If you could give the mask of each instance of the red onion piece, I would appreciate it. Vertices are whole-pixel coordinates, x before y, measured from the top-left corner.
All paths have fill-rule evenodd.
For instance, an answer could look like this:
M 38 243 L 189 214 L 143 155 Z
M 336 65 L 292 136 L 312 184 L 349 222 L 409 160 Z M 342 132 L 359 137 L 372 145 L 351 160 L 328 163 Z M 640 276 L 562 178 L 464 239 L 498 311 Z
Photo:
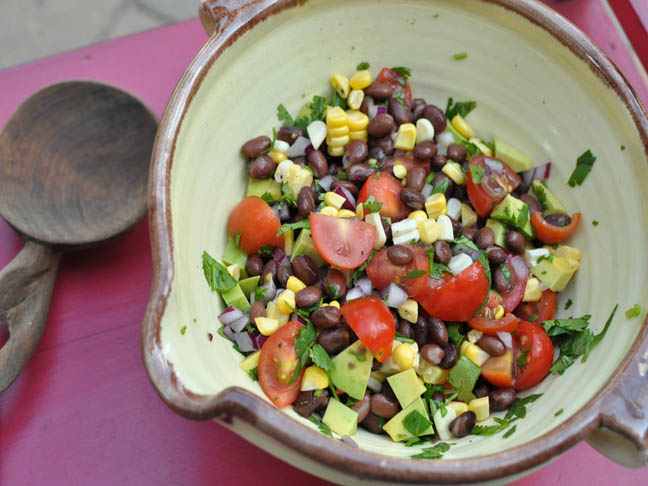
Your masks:
M 344 197 L 346 201 L 343 205 L 342 208 L 351 210 L 355 212 L 356 205 L 356 201 L 354 197 L 349 190 L 341 186 L 336 187 L 334 192 Z
M 263 304 L 266 305 L 269 301 L 273 300 L 276 294 L 276 285 L 273 278 L 259 287 L 265 289 L 266 289 L 263 295 Z
M 250 321 L 248 315 L 244 314 L 243 316 L 230 324 L 229 323 L 229 327 L 231 327 L 233 331 L 238 332 L 242 331 L 245 327 Z
M 245 352 L 250 352 L 255 350 L 255 349 L 251 335 L 247 332 L 234 332 L 234 339 L 240 351 Z
M 234 341 L 235 339 L 234 335 L 234 331 L 229 327 L 228 326 L 224 326 L 222 330 L 223 335 L 225 335 L 230 341 Z
M 432 193 L 433 189 L 433 186 L 430 184 L 425 184 L 422 189 L 421 192 L 422 196 L 427 199 Z
M 260 334 L 255 337 L 257 348 L 257 349 L 261 349 L 263 345 L 268 338 L 269 337 L 261 334 Z
M 371 105 L 370 103 L 367 109 L 367 114 L 370 120 L 373 120 L 376 116 L 378 113 L 378 106 L 372 103 Z
M 367 277 L 363 277 L 356 282 L 356 287 L 360 287 L 364 296 L 370 296 L 372 292 L 372 284 L 369 278 Z
M 551 161 L 543 165 L 534 167 L 531 169 L 522 173 L 521 174 L 522 181 L 518 189 L 521 193 L 527 192 L 530 187 L 532 182 L 536 180 L 543 181 L 549 178 L 551 171 Z
M 271 253 L 272 257 L 276 260 L 279 265 L 286 264 L 290 263 L 289 262 L 289 261 L 282 249 L 277 246 L 275 246 L 272 251 Z
M 511 269 L 518 281 L 521 280 L 526 280 L 529 276 L 530 272 L 528 267 L 526 263 L 521 255 L 514 255 L 508 263 Z
M 511 333 L 501 331 L 497 331 L 497 336 L 507 349 L 512 349 L 513 346 L 512 337 Z
M 379 114 L 383 114 L 387 113 L 387 107 L 385 106 L 377 105 L 377 115 Z
M 288 149 L 285 153 L 288 158 L 292 159 L 296 157 L 305 156 L 306 154 L 306 148 L 308 145 L 312 145 L 309 139 L 303 136 L 299 136 Z
M 279 207 L 279 203 L 275 204 L 270 208 L 275 212 L 275 213 L 281 221 L 285 221 L 290 218 L 290 213 L 288 208 L 286 204 L 283 204 L 280 209 Z
M 363 291 L 361 287 L 356 286 L 347 292 L 346 297 L 346 302 L 349 302 L 356 299 L 364 297 Z
M 334 180 L 334 176 L 329 174 L 323 177 L 319 180 L 319 184 L 321 188 L 325 190 L 326 192 L 330 191 L 331 186 Z
M 393 308 L 398 308 L 402 306 L 408 298 L 406 291 L 396 284 L 392 282 L 386 287 L 381 291 L 381 293 L 386 302 L 387 306 Z
M 245 315 L 241 310 L 235 307 L 230 306 L 218 316 L 218 320 L 225 325 L 229 325 L 233 322 L 239 319 Z

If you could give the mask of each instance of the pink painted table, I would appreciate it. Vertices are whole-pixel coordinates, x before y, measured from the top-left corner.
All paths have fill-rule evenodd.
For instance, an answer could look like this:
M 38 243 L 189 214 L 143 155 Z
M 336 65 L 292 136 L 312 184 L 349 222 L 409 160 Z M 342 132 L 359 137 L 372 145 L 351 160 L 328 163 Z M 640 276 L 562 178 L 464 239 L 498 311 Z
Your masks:
M 140 325 L 148 295 L 151 276 L 151 263 L 147 225 L 144 221 L 131 233 L 103 247 L 64 256 L 53 296 L 46 332 L 27 369 L 0 399 L 0 485 L 51 485 L 206 484 L 247 485 L 258 481 L 267 486 L 284 486 L 307 482 L 312 486 L 329 484 L 279 461 L 215 423 L 188 421 L 169 410 L 156 395 L 145 373 L 140 354 Z M 194 20 L 120 39 L 0 72 L 0 126 L 26 97 L 43 86 L 66 79 L 93 79 L 115 84 L 141 97 L 160 115 L 178 78 L 206 39 L 198 20 Z M 648 470 L 629 470 L 613 464 L 583 442 L 551 465 L 515 483 L 523 486 L 565 484 L 648 484 Z M 546 0 L 586 31 L 618 64 L 646 104 L 648 90 L 634 60 L 600 0 L 573 0 L 558 3 Z M 0 266 L 4 266 L 21 249 L 21 240 L 0 219 Z

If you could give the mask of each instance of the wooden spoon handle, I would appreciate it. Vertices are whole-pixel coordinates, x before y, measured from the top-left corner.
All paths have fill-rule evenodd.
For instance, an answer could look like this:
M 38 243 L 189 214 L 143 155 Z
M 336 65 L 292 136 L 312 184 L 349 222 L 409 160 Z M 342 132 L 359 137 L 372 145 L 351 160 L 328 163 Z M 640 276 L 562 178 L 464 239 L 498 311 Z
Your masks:
M 0 350 L 0 393 L 7 389 L 26 365 L 36 348 L 44 330 L 51 296 L 61 255 L 61 251 L 56 251 L 37 243 L 27 241 L 19 253 L 0 273 L 0 322 L 6 322 L 9 328 L 10 338 Z

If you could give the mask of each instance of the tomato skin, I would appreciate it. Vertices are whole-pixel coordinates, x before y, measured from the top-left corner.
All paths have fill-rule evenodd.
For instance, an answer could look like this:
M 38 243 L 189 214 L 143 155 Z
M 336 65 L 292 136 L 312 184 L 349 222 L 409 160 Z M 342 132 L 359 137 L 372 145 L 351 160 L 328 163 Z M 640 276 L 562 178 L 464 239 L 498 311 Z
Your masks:
M 260 198 L 255 196 L 248 196 L 238 203 L 231 212 L 229 217 L 227 226 L 229 235 L 233 237 L 234 233 L 241 232 L 239 247 L 249 255 L 256 254 L 263 245 L 277 246 L 283 248 L 284 246 L 284 235 L 276 236 L 281 224 L 279 219 L 270 206 Z
M 382 216 L 391 218 L 393 222 L 402 220 L 409 214 L 409 210 L 400 199 L 400 192 L 403 187 L 400 181 L 385 172 L 381 172 L 377 178 L 375 174 L 368 177 L 361 189 L 358 196 L 358 203 L 365 202 L 370 195 L 373 195 L 377 201 L 382 203 L 380 213 Z
M 513 287 L 509 292 L 501 294 L 502 298 L 502 304 L 506 312 L 512 312 L 519 304 L 524 296 L 527 282 L 530 273 L 522 256 L 518 255 L 508 254 L 506 262 L 507 266 L 511 272 L 511 279 L 513 283 Z
M 373 258 L 366 268 L 367 275 L 376 289 L 382 290 L 388 285 L 393 282 L 401 286 L 407 292 L 410 297 L 414 296 L 421 292 L 426 285 L 427 281 L 428 261 L 429 258 L 424 249 L 417 245 L 404 245 L 412 251 L 414 256 L 411 262 L 406 265 L 401 266 L 393 264 L 387 255 L 387 249 L 380 250 Z M 415 270 L 421 270 L 426 273 L 420 277 L 414 278 L 402 278 Z
M 411 88 L 408 81 L 400 76 L 397 72 L 392 69 L 384 67 L 380 72 L 377 78 L 378 81 L 386 83 L 393 87 L 395 92 L 399 92 L 403 93 L 405 101 L 409 108 L 411 108 L 412 95 Z M 398 81 L 399 77 L 404 80 L 404 86 Z
M 538 324 L 534 324 L 527 321 L 521 321 L 514 337 L 516 345 L 520 347 L 519 356 L 523 349 L 529 349 L 526 359 L 526 365 L 518 369 L 518 372 L 514 386 L 516 390 L 523 390 L 532 387 L 541 381 L 548 374 L 553 362 L 554 352 L 554 347 L 551 340 L 542 326 Z
M 451 321 L 464 322 L 471 318 L 480 307 L 486 298 L 489 286 L 484 267 L 478 260 L 457 275 L 442 283 L 430 278 L 426 287 L 415 298 L 431 316 L 440 318 L 445 321 Z
M 497 158 L 483 155 L 478 155 L 469 161 L 469 170 L 467 171 L 466 188 L 468 197 L 474 209 L 479 216 L 484 218 L 489 216 L 495 206 L 505 198 L 507 194 L 513 192 L 519 185 L 521 181 L 520 176 L 506 164 Z M 480 167 L 486 171 L 479 183 L 474 182 L 470 168 L 471 167 Z M 491 170 L 488 166 L 501 166 L 499 174 Z
M 304 326 L 298 322 L 292 320 L 280 328 L 263 343 L 258 366 L 258 375 L 260 386 L 270 401 L 279 408 L 289 405 L 295 401 L 300 392 L 302 378 L 305 370 L 303 368 L 297 379 L 291 383 L 288 383 L 297 365 L 297 357 L 294 345 L 296 335 Z M 279 376 L 280 371 L 284 374 L 285 378 Z
M 493 336 L 497 334 L 497 332 L 507 332 L 511 333 L 517 330 L 518 324 L 518 318 L 514 315 L 510 313 L 506 313 L 502 318 L 497 320 L 482 316 L 474 317 L 468 320 L 468 324 L 472 329 L 483 332 L 484 334 Z
M 581 218 L 581 213 L 574 213 L 572 217 L 569 225 L 563 226 L 558 226 L 548 223 L 540 212 L 534 212 L 531 216 L 531 223 L 536 231 L 536 236 L 542 243 L 551 244 L 559 243 L 569 238 L 579 225 Z
M 528 302 L 522 303 L 516 308 L 515 313 L 520 319 L 535 323 L 540 323 L 554 318 L 557 308 L 557 293 L 549 289 L 548 289 L 543 291 L 540 301 L 534 302 Z M 537 316 L 534 320 L 529 320 L 534 314 Z
M 376 229 L 371 225 L 362 221 L 353 220 L 348 218 L 340 218 L 312 212 L 309 219 L 313 241 L 320 255 L 330 264 L 346 270 L 358 267 L 368 258 L 373 247 Z
M 513 355 L 512 351 L 507 349 L 504 355 L 497 357 L 491 357 L 482 365 L 481 376 L 494 386 L 506 388 L 514 387 L 513 364 Z
M 391 353 L 392 343 L 395 336 L 395 327 L 394 318 L 386 304 L 382 301 L 373 297 L 365 297 L 353 300 L 341 306 L 341 312 L 362 343 L 369 349 L 379 362 L 385 361 Z

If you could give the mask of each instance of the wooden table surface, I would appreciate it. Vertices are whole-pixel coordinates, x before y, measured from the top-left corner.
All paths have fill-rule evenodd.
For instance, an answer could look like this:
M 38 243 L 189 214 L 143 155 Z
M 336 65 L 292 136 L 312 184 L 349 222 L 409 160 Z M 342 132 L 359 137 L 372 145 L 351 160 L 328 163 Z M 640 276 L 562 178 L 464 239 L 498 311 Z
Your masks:
M 142 222 L 134 231 L 104 246 L 64 256 L 52 300 L 47 327 L 37 351 L 21 376 L 0 398 L 0 485 L 51 485 L 206 484 L 247 485 L 260 480 L 264 486 L 308 483 L 313 486 L 330 484 L 285 464 L 214 423 L 189 421 L 175 414 L 158 398 L 144 371 L 140 351 L 140 327 L 150 288 L 151 262 L 147 222 Z M 0 126 L 26 97 L 43 86 L 66 79 L 93 79 L 118 85 L 140 97 L 161 115 L 172 90 L 186 66 L 207 39 L 197 19 L 105 43 L 0 72 Z M 630 470 L 617 466 L 583 442 L 547 467 L 515 483 L 523 486 L 579 484 L 597 485 L 620 484 L 648 484 L 648 470 Z M 602 0 L 572 0 L 560 2 L 546 1 L 583 29 L 617 63 L 646 105 L 648 101 L 648 86 Z M 6 265 L 20 250 L 22 241 L 0 219 L 0 266 Z

